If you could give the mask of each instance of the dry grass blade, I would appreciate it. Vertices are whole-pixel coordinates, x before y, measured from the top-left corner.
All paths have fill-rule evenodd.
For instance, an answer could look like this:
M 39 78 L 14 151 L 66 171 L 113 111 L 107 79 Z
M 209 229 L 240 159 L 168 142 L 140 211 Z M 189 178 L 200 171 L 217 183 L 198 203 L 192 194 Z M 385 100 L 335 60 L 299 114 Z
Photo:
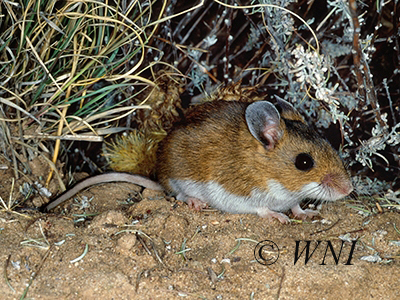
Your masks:
M 22 108 L 16 104 L 8 100 L 1 97 L 0 98 L 0 102 L 16 109 L 22 112 L 27 115 L 34 120 L 40 124 L 42 123 L 34 116 L 27 111 Z M 5 121 L 14 122 L 18 121 L 18 119 L 2 119 Z
M 13 210 L 19 205 L 13 197 L 14 183 L 14 179 L 12 179 L 12 183 L 11 188 L 9 195 L 9 199 L 8 202 L 4 201 L 4 200 L 0 195 L 0 203 L 2 207 L 2 209 L 0 209 L 0 211 L 4 211 L 10 213 L 16 214 L 24 217 L 29 219 L 32 218 L 24 214 L 19 213 Z

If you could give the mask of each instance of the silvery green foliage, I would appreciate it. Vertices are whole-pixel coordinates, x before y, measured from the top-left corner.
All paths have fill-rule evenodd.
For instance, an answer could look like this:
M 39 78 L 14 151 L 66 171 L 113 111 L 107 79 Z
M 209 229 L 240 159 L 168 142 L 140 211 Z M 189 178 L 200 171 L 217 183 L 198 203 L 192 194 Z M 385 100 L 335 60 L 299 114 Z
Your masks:
M 362 195 L 371 196 L 371 193 L 375 193 L 379 194 L 383 193 L 389 189 L 390 185 L 390 184 L 384 181 L 378 180 L 377 178 L 373 178 L 358 176 L 354 176 L 352 179 L 353 184 L 355 189 L 359 195 Z
M 382 128 L 378 122 L 372 130 L 372 137 L 366 141 L 362 139 L 360 148 L 356 154 L 356 160 L 362 164 L 363 166 L 367 166 L 371 169 L 373 169 L 373 166 L 371 158 L 374 155 L 381 157 L 385 161 L 389 164 L 386 158 L 377 151 L 386 149 L 386 145 L 395 146 L 400 144 L 400 123 L 394 126 L 390 132 L 386 134 L 386 128 Z M 385 122 L 387 122 L 387 114 L 383 114 L 382 117 Z
M 75 203 L 73 205 L 78 207 L 79 210 L 83 210 L 88 208 L 90 207 L 90 203 L 93 199 L 93 197 L 89 198 L 86 196 L 82 196 L 80 200 L 76 198 L 74 198 Z
M 321 42 L 324 52 L 332 58 L 336 58 L 342 56 L 351 54 L 352 46 L 350 43 L 343 43 L 326 40 L 325 40 Z
M 260 8 L 252 10 L 255 12 L 262 12 L 265 14 L 265 18 L 267 22 L 267 26 L 268 26 L 270 30 L 273 29 L 275 37 L 284 41 L 286 41 L 289 36 L 293 33 L 294 29 L 294 21 L 291 15 L 287 11 L 274 7 L 265 6 L 261 6 Z M 260 0 L 251 2 L 254 4 L 258 3 L 259 4 L 266 4 L 275 5 L 281 7 L 287 7 L 291 3 L 295 2 L 297 1 L 283 0 L 279 1 L 269 0 Z
M 218 40 L 219 39 L 215 36 L 217 35 L 211 35 L 207 36 L 204 40 L 204 47 L 207 49 L 215 44 Z
M 250 27 L 250 32 L 248 38 L 248 40 L 245 46 L 245 50 L 248 51 L 252 50 L 254 48 L 259 48 L 261 45 L 260 39 L 261 35 L 260 29 L 256 28 L 253 26 Z
M 385 195 L 385 197 L 389 200 L 394 201 L 399 204 L 400 204 L 400 190 L 394 191 L 390 189 L 388 189 Z
M 198 64 L 194 64 L 192 68 L 190 73 L 190 77 L 192 80 L 193 86 L 203 91 L 206 88 L 204 87 L 210 84 L 209 75 L 208 77 L 207 71 L 213 67 L 214 66 L 208 66 L 205 61 L 201 60 L 201 58 L 203 54 L 201 51 L 197 50 L 189 50 L 188 52 L 190 57 L 192 57 L 194 61 L 199 62 Z M 217 41 L 215 37 L 209 37 L 209 40 L 205 42 L 208 46 L 210 46 Z
M 201 57 L 203 53 L 201 51 L 192 49 L 189 49 L 188 52 L 189 56 L 193 58 L 196 61 L 200 60 Z
M 297 45 L 290 53 L 294 56 L 293 63 L 290 62 L 291 71 L 290 72 L 295 74 L 296 80 L 300 85 L 300 89 L 304 90 L 310 85 L 315 91 L 315 95 L 317 99 L 324 101 L 328 104 L 333 104 L 332 108 L 339 104 L 333 95 L 337 86 L 329 89 L 326 84 L 327 80 L 327 73 L 329 69 L 329 62 L 326 56 L 309 49 L 305 50 L 302 45 Z
M 190 76 L 192 80 L 193 85 L 200 90 L 203 90 L 203 88 L 205 84 L 208 80 L 209 79 L 206 73 L 204 72 L 203 71 L 201 67 L 197 65 L 194 65 L 191 71 Z

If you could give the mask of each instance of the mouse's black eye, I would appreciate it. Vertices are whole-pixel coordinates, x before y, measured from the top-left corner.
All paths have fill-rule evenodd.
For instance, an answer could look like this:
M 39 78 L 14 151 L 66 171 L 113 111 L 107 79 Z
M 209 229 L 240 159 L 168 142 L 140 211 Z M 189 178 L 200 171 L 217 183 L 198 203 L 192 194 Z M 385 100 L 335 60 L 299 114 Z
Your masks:
M 295 164 L 296 168 L 302 171 L 307 171 L 311 169 L 314 165 L 314 161 L 312 157 L 308 154 L 306 153 L 301 153 L 296 156 Z

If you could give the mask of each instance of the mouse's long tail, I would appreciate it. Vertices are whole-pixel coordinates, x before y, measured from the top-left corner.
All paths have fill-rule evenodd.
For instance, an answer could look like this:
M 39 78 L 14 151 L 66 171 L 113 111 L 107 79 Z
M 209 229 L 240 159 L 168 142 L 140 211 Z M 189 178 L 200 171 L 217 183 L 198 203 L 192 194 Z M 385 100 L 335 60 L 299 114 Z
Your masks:
M 48 211 L 52 209 L 73 196 L 80 191 L 90 186 L 102 183 L 117 182 L 127 182 L 139 185 L 153 190 L 157 190 L 161 191 L 164 190 L 162 186 L 146 177 L 132 174 L 115 172 L 111 172 L 87 178 L 77 184 L 56 198 L 56 199 L 46 206 L 45 210 Z

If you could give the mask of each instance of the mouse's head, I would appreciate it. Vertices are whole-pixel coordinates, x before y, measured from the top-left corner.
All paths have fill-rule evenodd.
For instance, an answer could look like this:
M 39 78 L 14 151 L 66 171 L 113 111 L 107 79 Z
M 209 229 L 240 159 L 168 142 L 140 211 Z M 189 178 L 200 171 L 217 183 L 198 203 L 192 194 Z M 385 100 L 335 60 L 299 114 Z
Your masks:
M 246 109 L 245 116 L 249 131 L 256 140 L 262 144 L 264 149 L 261 155 L 267 169 L 269 190 L 290 192 L 291 195 L 302 199 L 311 198 L 326 201 L 335 201 L 348 195 L 353 189 L 350 178 L 338 154 L 326 140 L 322 138 L 310 127 L 306 123 L 303 118 L 290 103 L 277 97 L 278 102 L 276 107 L 268 101 L 258 101 L 251 104 Z

